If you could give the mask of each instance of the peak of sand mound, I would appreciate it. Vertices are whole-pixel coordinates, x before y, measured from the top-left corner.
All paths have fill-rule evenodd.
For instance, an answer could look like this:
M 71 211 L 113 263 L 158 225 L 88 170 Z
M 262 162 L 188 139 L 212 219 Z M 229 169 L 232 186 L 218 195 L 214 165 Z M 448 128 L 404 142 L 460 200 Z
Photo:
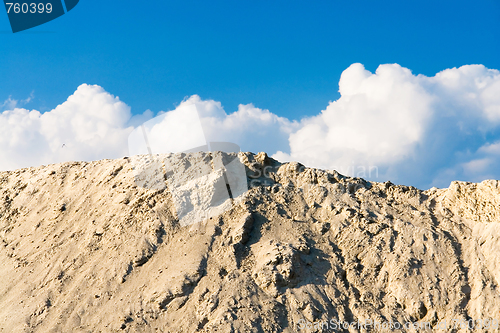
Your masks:
M 486 181 L 478 184 L 455 182 L 447 189 L 420 190 L 415 188 L 346 177 L 335 172 L 306 168 L 297 163 L 279 163 L 263 154 L 239 153 L 220 156 L 240 159 L 246 173 L 248 190 L 202 222 L 181 224 L 172 186 L 140 187 L 130 159 L 69 163 L 0 173 L 0 332 L 340 332 L 387 331 L 381 323 L 398 323 L 402 332 L 419 331 L 406 323 L 428 323 L 427 331 L 465 331 L 460 325 L 471 319 L 479 331 L 497 332 L 500 319 L 500 181 Z M 214 152 L 163 156 L 179 176 L 195 163 L 211 163 Z M 199 195 L 206 199 L 208 190 L 200 187 Z M 362 327 L 371 322 L 380 326 Z

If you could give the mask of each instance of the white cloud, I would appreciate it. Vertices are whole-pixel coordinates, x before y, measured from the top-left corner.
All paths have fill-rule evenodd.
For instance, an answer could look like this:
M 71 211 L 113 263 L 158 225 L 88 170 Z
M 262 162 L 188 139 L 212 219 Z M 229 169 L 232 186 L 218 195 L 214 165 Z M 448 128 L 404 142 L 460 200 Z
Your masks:
M 209 100 L 203 101 L 199 96 L 195 95 L 179 104 L 179 108 L 189 105 L 196 105 L 197 109 L 199 113 L 207 142 L 233 142 L 239 145 L 243 151 L 251 151 L 256 152 L 263 151 L 274 152 L 281 149 L 288 149 L 288 138 L 291 133 L 299 127 L 298 123 L 276 115 L 267 110 L 257 108 L 251 104 L 245 105 L 240 104 L 237 111 L 228 115 L 224 110 L 220 102 Z
M 303 121 L 301 129 L 290 136 L 290 142 L 292 157 L 299 157 L 314 165 L 325 167 L 350 165 L 353 160 L 365 164 L 395 163 L 411 155 L 413 146 L 423 135 L 425 125 L 429 118 L 429 105 L 432 101 L 432 97 L 425 93 L 410 71 L 397 65 L 380 66 L 375 75 L 365 70 L 361 64 L 354 64 L 343 73 L 339 84 L 341 97 L 338 101 L 332 102 L 320 115 Z
M 0 103 L 0 109 L 5 110 L 13 109 L 17 106 L 18 102 L 17 100 L 11 98 L 13 97 L 9 96 L 1 105 Z
M 329 104 L 327 108 L 318 115 L 301 121 L 300 129 L 290 135 L 290 153 L 277 152 L 276 157 L 289 160 L 298 160 L 306 164 L 329 168 L 353 174 L 359 169 L 364 170 L 374 166 L 378 171 L 378 180 L 388 180 L 426 187 L 432 185 L 447 186 L 452 177 L 465 178 L 488 167 L 492 164 L 499 168 L 498 160 L 481 158 L 481 162 L 472 162 L 475 158 L 473 152 L 479 151 L 480 147 L 490 143 L 487 137 L 500 129 L 500 71 L 490 70 L 481 65 L 474 65 L 444 70 L 433 77 L 414 75 L 407 69 L 395 64 L 381 65 L 374 74 L 367 72 L 361 64 L 352 64 L 342 75 L 339 83 L 341 98 Z M 493 174 L 500 178 L 500 171 Z
M 126 126 L 127 121 L 131 118 L 130 108 L 116 97 L 112 96 L 100 87 L 83 84 L 65 102 L 49 112 L 41 113 L 35 110 L 30 111 L 22 108 L 16 108 L 0 113 L 0 170 L 6 170 L 72 160 L 93 160 L 105 158 L 117 158 L 126 154 L 127 149 L 126 142 L 128 134 L 132 129 Z
M 128 137 L 134 128 L 153 118 L 153 113 L 148 109 L 142 114 L 131 116 L 130 107 L 106 91 L 102 87 L 83 84 L 65 102 L 54 109 L 43 114 L 38 111 L 16 108 L 19 102 L 8 99 L 4 104 L 13 108 L 0 113 L 0 171 L 72 160 L 96 160 L 106 158 L 118 158 L 129 154 Z M 211 100 L 203 100 L 195 94 L 182 102 L 176 109 L 180 110 L 191 105 L 196 105 L 205 131 L 205 137 L 208 142 L 227 141 L 239 144 L 243 150 L 251 150 L 256 151 L 268 149 L 274 151 L 288 148 L 288 136 L 299 124 L 250 105 L 240 105 L 237 112 L 227 115 L 220 102 Z M 165 119 L 176 124 L 158 124 L 153 134 L 170 138 L 181 138 L 186 141 L 194 135 L 188 132 L 190 119 L 182 117 L 182 113 Z M 162 139 L 155 138 L 155 142 L 160 144 Z M 185 147 L 188 142 L 180 146 Z M 166 113 L 161 111 L 158 115 Z M 174 146 L 167 144 L 166 147 Z
M 410 70 L 395 64 L 382 65 L 372 74 L 360 64 L 353 64 L 343 72 L 339 84 L 340 97 L 315 116 L 293 121 L 252 105 L 239 105 L 238 110 L 227 114 L 220 102 L 202 99 L 195 94 L 181 102 L 177 110 L 196 105 L 207 142 L 224 141 L 237 143 L 243 151 L 266 151 L 281 160 L 297 160 L 309 166 L 336 169 L 341 173 L 365 177 L 380 181 L 388 180 L 427 188 L 431 186 L 447 186 L 453 179 L 479 181 L 488 178 L 500 178 L 500 72 L 480 65 L 471 65 L 444 70 L 432 77 L 412 74 Z M 9 98 L 2 106 L 10 110 L 0 113 L 0 170 L 71 160 L 89 160 L 120 157 L 128 154 L 127 140 L 129 134 L 135 127 L 155 116 L 149 110 L 139 115 L 132 116 L 127 105 L 98 86 L 90 86 L 84 84 L 65 102 L 53 110 L 44 113 L 18 108 L 19 103 Z M 177 138 L 187 137 L 188 127 L 168 125 L 168 132 Z
M 458 152 L 457 154 L 460 158 L 457 164 L 452 164 L 437 173 L 431 185 L 440 185 L 439 181 L 441 177 L 447 180 L 458 179 L 466 181 L 477 182 L 487 179 L 500 179 L 500 141 L 485 144 L 475 151 Z
M 22 106 L 27 104 L 31 102 L 34 98 L 34 93 L 33 90 L 30 94 L 30 96 L 23 100 L 18 100 L 14 99 L 10 96 L 1 104 L 0 105 L 0 110 L 12 110 L 19 106 Z

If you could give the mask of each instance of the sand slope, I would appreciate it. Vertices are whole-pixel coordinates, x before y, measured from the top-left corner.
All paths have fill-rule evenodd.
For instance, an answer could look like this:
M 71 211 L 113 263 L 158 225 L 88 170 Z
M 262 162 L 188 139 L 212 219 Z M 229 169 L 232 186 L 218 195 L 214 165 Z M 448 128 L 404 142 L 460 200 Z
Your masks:
M 0 173 L 0 332 L 297 332 L 306 324 L 311 324 L 302 331 L 313 332 L 312 324 L 328 321 L 351 322 L 357 321 L 429 322 L 436 332 L 443 321 L 500 319 L 500 181 L 486 181 L 479 184 L 455 182 L 447 189 L 419 190 L 415 188 L 345 177 L 335 172 L 305 168 L 297 163 L 280 164 L 263 154 L 239 153 L 252 188 L 230 209 L 204 223 L 181 227 L 177 221 L 169 189 L 150 190 L 135 186 L 130 159 L 69 163 Z M 203 152 L 180 157 L 184 164 L 207 157 Z M 362 332 L 357 328 L 327 330 L 323 331 Z

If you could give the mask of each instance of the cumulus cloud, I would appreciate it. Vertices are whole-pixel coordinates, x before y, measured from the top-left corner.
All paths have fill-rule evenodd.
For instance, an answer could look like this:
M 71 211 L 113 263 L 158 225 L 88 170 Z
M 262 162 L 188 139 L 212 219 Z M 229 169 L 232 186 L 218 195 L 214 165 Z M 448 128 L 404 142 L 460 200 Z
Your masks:
M 240 104 L 237 111 L 229 114 L 227 114 L 220 103 L 212 100 L 202 100 L 199 96 L 195 95 L 179 104 L 178 109 L 191 105 L 195 105 L 199 114 L 207 142 L 233 142 L 238 144 L 243 151 L 251 151 L 256 152 L 261 151 L 274 152 L 284 149 L 289 150 L 288 138 L 291 133 L 299 128 L 299 124 L 295 121 L 291 121 L 286 118 L 280 117 L 267 110 L 260 109 L 251 104 L 245 105 Z
M 447 186 L 451 180 L 480 181 L 487 178 L 500 178 L 500 72 L 480 65 L 470 65 L 445 70 L 432 77 L 414 74 L 408 69 L 395 64 L 380 65 L 375 73 L 368 72 L 361 64 L 353 64 L 343 72 L 339 82 L 340 97 L 315 116 L 293 121 L 252 105 L 240 105 L 235 112 L 226 113 L 220 102 L 202 99 L 196 95 L 187 98 L 179 104 L 175 113 L 161 112 L 155 115 L 149 110 L 133 117 L 128 106 L 99 86 L 82 85 L 65 102 L 49 112 L 42 113 L 18 107 L 20 103 L 9 98 L 1 107 L 8 110 L 0 113 L 0 169 L 4 170 L 70 160 L 92 160 L 104 158 L 118 158 L 129 153 L 128 136 L 145 121 L 168 122 L 156 127 L 153 137 L 169 139 L 176 144 L 162 146 L 162 150 L 184 146 L 174 142 L 191 137 L 194 144 L 200 142 L 235 142 L 244 151 L 266 151 L 282 161 L 295 160 L 309 166 L 333 169 L 345 174 L 381 181 L 389 180 L 425 188 Z M 196 106 L 205 141 L 195 135 L 192 128 L 184 125 L 194 123 L 186 110 Z
M 203 142 L 235 142 L 244 150 L 255 151 L 268 149 L 272 151 L 288 149 L 288 136 L 299 124 L 250 105 L 240 105 L 237 111 L 227 115 L 219 101 L 203 100 L 196 94 L 182 101 L 176 110 L 181 112 L 159 112 L 156 119 L 150 109 L 141 114 L 132 116 L 129 106 L 99 86 L 83 84 L 63 103 L 54 109 L 43 114 L 36 110 L 30 110 L 15 107 L 20 103 L 9 98 L 4 104 L 13 108 L 0 113 L 0 170 L 12 170 L 18 168 L 75 160 L 95 160 L 107 158 L 119 158 L 135 152 L 136 147 L 130 147 L 129 135 L 144 122 L 151 121 L 155 123 L 151 139 L 158 147 L 160 153 L 179 150 L 175 147 L 194 148 L 200 141 L 200 135 L 204 138 Z M 181 111 L 195 105 L 204 129 L 193 129 L 190 113 Z
M 353 64 L 343 72 L 339 84 L 340 98 L 330 103 L 326 109 L 316 116 L 302 120 L 299 129 L 290 135 L 290 152 L 279 152 L 274 155 L 281 159 L 302 161 L 306 164 L 338 170 L 342 172 L 379 180 L 390 180 L 424 187 L 435 186 L 447 186 L 452 179 L 477 180 L 483 176 L 500 177 L 498 151 L 495 144 L 500 141 L 500 72 L 480 65 L 472 65 L 445 70 L 432 77 L 412 74 L 410 70 L 395 64 L 382 65 L 372 74 L 360 64 Z
M 118 98 L 111 95 L 98 86 L 92 86 L 83 84 L 65 102 L 49 112 L 41 113 L 35 110 L 27 110 L 23 108 L 15 108 L 0 113 L 0 170 L 10 170 L 18 168 L 74 160 L 94 160 L 104 158 L 117 158 L 126 154 L 127 148 L 126 142 L 128 134 L 133 128 L 125 126 L 131 117 L 130 108 Z

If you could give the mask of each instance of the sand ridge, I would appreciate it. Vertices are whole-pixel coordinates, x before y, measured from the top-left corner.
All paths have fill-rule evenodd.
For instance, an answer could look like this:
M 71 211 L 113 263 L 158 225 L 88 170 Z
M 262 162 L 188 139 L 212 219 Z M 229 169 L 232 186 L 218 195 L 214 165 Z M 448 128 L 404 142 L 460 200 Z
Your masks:
M 342 323 L 374 321 L 383 322 L 429 322 L 432 331 L 439 331 L 442 322 L 500 319 L 500 182 L 495 180 L 473 183 L 453 182 L 449 188 L 423 191 L 416 188 L 347 177 L 336 172 L 307 168 L 298 163 L 280 163 L 263 154 L 240 153 L 235 156 L 244 164 L 250 189 L 226 211 L 204 222 L 182 227 L 176 217 L 172 196 L 168 188 L 150 189 L 140 187 L 134 182 L 133 165 L 128 159 L 65 163 L 0 173 L 0 332 L 313 332 L 312 324 L 336 321 Z M 183 163 L 206 161 L 206 153 L 189 153 L 174 158 Z M 354 327 L 326 330 L 322 331 L 362 332 Z M 492 328 L 479 331 L 499 332 Z M 416 330 L 401 328 L 404 333 Z

